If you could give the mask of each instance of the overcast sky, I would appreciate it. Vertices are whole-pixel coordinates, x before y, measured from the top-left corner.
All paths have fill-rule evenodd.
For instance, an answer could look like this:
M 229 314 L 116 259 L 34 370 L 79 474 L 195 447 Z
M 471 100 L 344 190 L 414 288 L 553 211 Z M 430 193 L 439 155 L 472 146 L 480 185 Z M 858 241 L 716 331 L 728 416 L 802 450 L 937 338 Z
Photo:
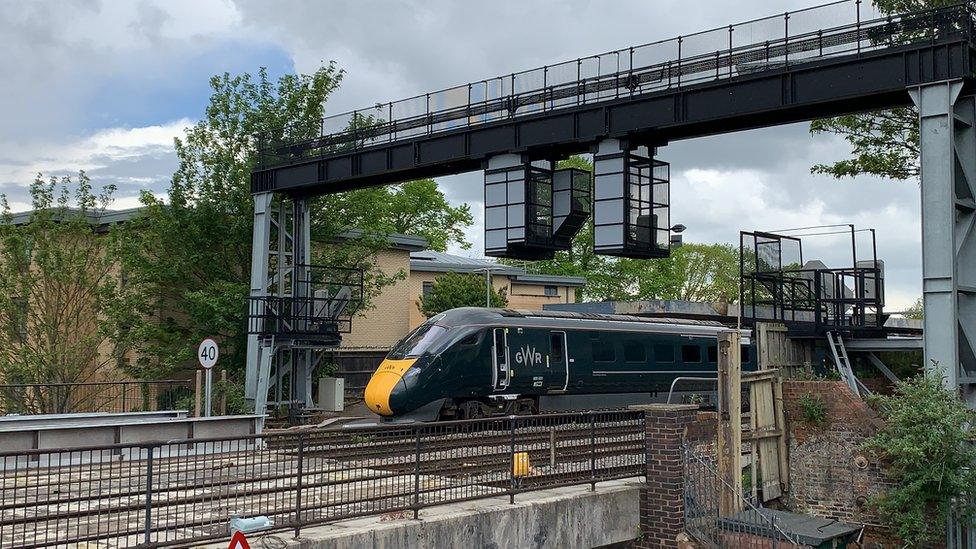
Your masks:
M 348 72 L 342 87 L 328 103 L 332 114 L 467 82 L 805 7 L 811 3 L 794 0 L 686 1 L 465 1 L 187 0 L 133 1 L 64 0 L 45 2 L 0 1 L 0 74 L 5 75 L 0 97 L 0 191 L 8 194 L 15 209 L 26 209 L 25 189 L 36 173 L 57 174 L 87 170 L 97 184 L 118 184 L 118 208 L 134 206 L 140 189 L 163 193 L 175 164 L 171 139 L 201 116 L 209 96 L 208 77 L 221 72 L 253 72 L 263 65 L 274 75 L 310 71 L 332 59 Z M 841 139 L 809 135 L 806 123 L 674 143 L 659 154 L 672 165 L 672 220 L 687 226 L 686 241 L 737 243 L 740 229 L 772 229 L 845 222 L 878 229 L 878 253 L 886 262 L 889 309 L 907 306 L 921 293 L 918 184 L 863 178 L 839 181 L 809 174 L 811 164 L 843 158 L 849 149 Z M 453 203 L 471 203 L 477 219 L 468 236 L 474 245 L 469 255 L 482 254 L 482 174 L 468 173 L 438 180 Z M 804 254 L 839 266 L 844 254 L 811 240 Z

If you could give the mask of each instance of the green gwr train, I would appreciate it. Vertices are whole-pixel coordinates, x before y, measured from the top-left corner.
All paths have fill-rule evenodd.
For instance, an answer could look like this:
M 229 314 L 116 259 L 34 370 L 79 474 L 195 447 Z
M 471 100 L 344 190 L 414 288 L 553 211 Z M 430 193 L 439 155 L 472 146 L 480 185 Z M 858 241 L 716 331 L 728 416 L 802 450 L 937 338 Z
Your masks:
M 500 413 L 520 414 L 572 409 L 602 409 L 649 402 L 665 397 L 677 377 L 716 377 L 717 368 L 717 334 L 727 328 L 718 322 L 612 315 L 477 308 L 456 308 L 434 316 L 398 342 L 372 376 L 365 390 L 365 402 L 372 412 L 388 418 L 427 421 L 439 419 L 472 419 Z M 756 370 L 755 354 L 748 331 L 742 331 L 742 370 Z

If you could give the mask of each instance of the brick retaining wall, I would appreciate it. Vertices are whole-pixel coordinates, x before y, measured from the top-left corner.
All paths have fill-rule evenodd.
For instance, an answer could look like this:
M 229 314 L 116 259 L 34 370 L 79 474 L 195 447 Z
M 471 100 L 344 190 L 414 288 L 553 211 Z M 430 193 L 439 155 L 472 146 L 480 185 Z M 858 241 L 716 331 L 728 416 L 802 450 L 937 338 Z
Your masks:
M 861 450 L 862 444 L 883 425 L 882 420 L 867 404 L 853 394 L 843 381 L 783 381 L 784 407 L 789 438 L 790 487 L 783 501 L 790 510 L 867 526 L 865 547 L 901 547 L 881 525 L 876 513 L 870 508 L 869 501 L 893 484 L 885 477 L 883 465 L 870 453 Z M 803 419 L 800 403 L 804 394 L 821 398 L 826 406 L 826 422 L 822 425 L 811 425 Z

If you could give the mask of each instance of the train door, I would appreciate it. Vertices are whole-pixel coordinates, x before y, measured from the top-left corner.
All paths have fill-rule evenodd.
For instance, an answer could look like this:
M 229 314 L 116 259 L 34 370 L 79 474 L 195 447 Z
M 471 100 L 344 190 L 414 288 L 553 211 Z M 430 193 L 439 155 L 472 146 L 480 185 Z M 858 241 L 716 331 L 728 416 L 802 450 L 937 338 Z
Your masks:
M 500 391 L 507 389 L 510 383 L 511 378 L 507 332 L 506 328 L 495 328 L 493 331 L 492 360 L 493 370 L 493 390 Z
M 550 391 L 560 391 L 564 390 L 568 387 L 569 373 L 569 357 L 566 332 L 562 331 L 552 331 L 550 334 L 550 351 L 547 366 L 548 367 L 546 388 Z

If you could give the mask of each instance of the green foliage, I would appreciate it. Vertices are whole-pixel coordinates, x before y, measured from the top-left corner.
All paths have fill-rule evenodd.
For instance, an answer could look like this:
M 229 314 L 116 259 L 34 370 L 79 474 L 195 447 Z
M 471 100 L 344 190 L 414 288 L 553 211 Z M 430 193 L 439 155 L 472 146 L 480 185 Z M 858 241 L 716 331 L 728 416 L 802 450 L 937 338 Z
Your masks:
M 752 478 L 753 474 L 753 466 L 748 466 L 743 468 L 741 475 L 743 491 L 747 493 L 752 490 L 753 480 Z M 755 471 L 756 473 L 756 486 L 762 486 L 762 473 L 760 468 L 756 467 Z
M 935 542 L 942 537 L 949 512 L 970 517 L 973 511 L 966 497 L 957 497 L 970 491 L 976 480 L 976 471 L 971 467 L 976 457 L 976 450 L 969 439 L 969 430 L 975 416 L 956 395 L 943 386 L 942 376 L 929 373 L 899 382 L 894 395 L 873 397 L 885 420 L 884 427 L 865 443 L 865 448 L 879 453 L 889 463 L 886 473 L 897 485 L 872 502 L 885 522 L 911 547 Z
M 212 411 L 216 414 L 220 413 L 220 403 L 222 398 L 226 398 L 226 414 L 231 415 L 244 414 L 250 412 L 244 397 L 244 389 L 243 384 L 233 380 L 222 380 L 214 383 L 214 388 L 212 398 Z
M 905 310 L 904 315 L 906 318 L 920 320 L 924 319 L 924 303 L 921 297 L 914 302 L 914 304 Z
M 807 393 L 798 398 L 799 411 L 801 420 L 810 425 L 819 427 L 825 424 L 827 420 L 827 408 L 823 399 L 818 395 Z
M 82 172 L 73 180 L 67 177 L 45 180 L 39 175 L 30 187 L 32 209 L 25 223 L 15 224 L 6 197 L 2 197 L 3 221 L 0 225 L 0 379 L 7 383 L 75 383 L 100 379 L 123 355 L 127 347 L 127 334 L 116 332 L 114 323 L 106 321 L 106 315 L 124 306 L 128 296 L 98 233 L 101 217 L 110 203 L 114 187 L 106 187 L 96 195 L 87 176 Z M 33 394 L 25 405 L 32 413 L 72 412 L 71 392 L 66 391 Z
M 919 173 L 918 156 L 920 150 L 917 112 L 912 106 L 884 111 L 855 114 L 812 121 L 810 129 L 812 134 L 832 134 L 842 136 L 851 145 L 851 157 L 829 164 L 817 164 L 810 169 L 814 173 L 829 175 L 836 178 L 851 177 L 866 174 L 900 180 L 917 178 Z
M 428 294 L 420 298 L 420 309 L 428 318 L 447 310 L 459 307 L 485 307 L 487 296 L 485 278 L 476 274 L 462 274 L 450 272 L 437 278 Z M 490 297 L 491 307 L 503 307 L 507 305 L 507 300 L 504 293 L 492 288 Z
M 409 234 L 424 237 L 428 242 L 428 248 L 438 251 L 445 251 L 450 243 L 458 243 L 462 249 L 469 249 L 471 244 L 465 240 L 464 229 L 474 223 L 469 205 L 451 206 L 433 179 L 423 179 L 390 186 L 381 186 L 370 189 L 362 194 L 370 194 L 368 206 L 363 216 L 355 226 L 360 227 L 372 227 L 372 231 L 380 234 L 391 233 Z
M 339 365 L 332 361 L 321 361 L 318 365 L 313 373 L 313 379 L 320 379 L 324 377 L 333 377 L 339 370 Z
M 217 338 L 221 345 L 221 363 L 240 379 L 245 359 L 245 299 L 249 291 L 253 205 L 249 176 L 256 160 L 255 134 L 274 141 L 317 135 L 327 99 L 342 81 L 343 72 L 330 63 L 309 75 L 285 75 L 273 83 L 263 69 L 256 75 L 218 76 L 211 79 L 212 95 L 204 117 L 174 143 L 179 163 L 165 200 L 144 192 L 142 213 L 115 236 L 112 249 L 136 289 L 136 299 L 113 317 L 118 326 L 126 326 L 139 357 L 125 364 L 130 373 L 142 379 L 160 378 L 193 363 L 195 342 L 207 337 Z M 383 272 L 376 266 L 375 255 L 388 244 L 383 235 L 396 231 L 426 236 L 436 250 L 463 239 L 463 228 L 472 223 L 468 206 L 451 207 L 431 179 L 321 196 L 310 203 L 314 264 L 361 268 L 365 271 L 364 310 L 380 289 L 406 276 L 406 272 Z M 369 125 L 369 120 L 356 120 L 353 125 Z
M 830 134 L 842 136 L 851 147 L 850 158 L 827 164 L 819 164 L 812 167 L 811 172 L 842 178 L 867 174 L 899 180 L 916 179 L 919 174 L 919 134 L 917 110 L 912 106 L 888 110 L 854 114 L 812 121 L 810 131 L 814 134 Z M 875 0 L 874 4 L 883 14 L 898 14 L 956 4 L 955 0 Z

